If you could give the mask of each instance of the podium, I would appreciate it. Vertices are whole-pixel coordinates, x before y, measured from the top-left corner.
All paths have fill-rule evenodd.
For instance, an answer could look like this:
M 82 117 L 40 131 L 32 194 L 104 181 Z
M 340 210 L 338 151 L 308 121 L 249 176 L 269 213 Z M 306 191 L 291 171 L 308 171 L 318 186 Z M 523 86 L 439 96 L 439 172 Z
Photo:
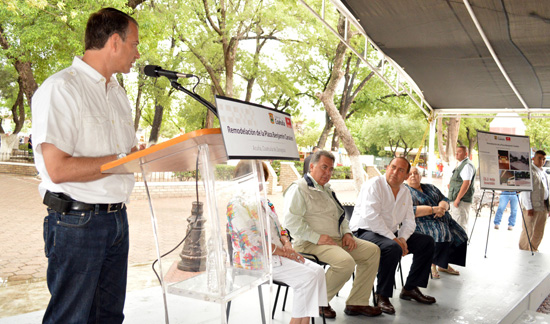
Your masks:
M 244 197 L 256 210 L 256 215 L 265 215 L 261 201 L 267 197 L 260 164 L 255 162 L 250 173 L 235 179 L 227 171 L 227 157 L 220 129 L 203 129 L 188 133 L 106 164 L 101 167 L 102 173 L 118 174 L 129 173 L 141 173 L 149 203 L 159 273 L 159 279 L 163 296 L 166 324 L 170 320 L 167 298 L 168 294 L 172 294 L 220 304 L 220 323 L 227 323 L 227 302 L 271 280 L 270 238 L 266 217 L 258 217 L 256 224 L 260 233 L 268 233 L 267 237 L 262 236 L 255 246 L 259 250 L 257 266 L 252 270 L 242 268 L 233 258 L 232 239 L 228 229 L 231 225 L 227 216 L 229 203 L 236 197 Z M 159 222 L 163 222 L 163 216 L 158 214 L 154 207 L 157 198 L 153 198 L 151 173 L 156 172 L 178 173 L 195 171 L 195 177 L 192 204 L 181 204 L 175 199 L 174 207 L 182 218 L 187 218 L 187 224 L 164 226 L 164 232 L 159 227 Z M 182 239 L 181 260 L 170 262 L 169 270 L 164 271 L 163 254 L 167 250 L 176 246 Z M 164 234 L 168 236 L 178 236 L 178 242 L 170 243 L 162 247 L 160 243 Z

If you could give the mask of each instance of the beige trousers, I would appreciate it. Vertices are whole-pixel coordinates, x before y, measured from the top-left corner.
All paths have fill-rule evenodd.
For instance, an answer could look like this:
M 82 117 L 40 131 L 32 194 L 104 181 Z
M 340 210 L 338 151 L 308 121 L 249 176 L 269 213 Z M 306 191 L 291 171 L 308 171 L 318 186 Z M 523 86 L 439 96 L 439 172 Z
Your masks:
M 340 290 L 349 279 L 356 269 L 355 279 L 353 283 L 352 289 L 346 301 L 346 305 L 357 305 L 364 306 L 369 305 L 369 300 L 374 280 L 377 274 L 380 258 L 380 250 L 377 245 L 354 237 L 357 246 L 353 251 L 349 252 L 343 248 L 341 239 L 334 241 L 339 245 L 319 245 L 307 242 L 295 247 L 296 251 L 308 253 L 316 255 L 320 260 L 330 265 L 326 273 L 327 295 L 327 300 L 330 301 Z
M 522 231 L 520 236 L 519 245 L 520 250 L 531 250 L 528 239 L 527 234 L 528 234 L 530 239 L 533 251 L 537 252 L 543 237 L 547 216 L 548 218 L 548 211 L 533 211 L 534 215 L 530 216 L 527 215 L 527 211 L 523 208 L 523 216 L 525 220 L 525 224 L 522 220 Z
M 472 203 L 468 203 L 460 200 L 458 208 L 454 206 L 453 202 L 451 200 L 450 205 L 450 212 L 453 219 L 468 233 L 469 212 L 471 207 Z

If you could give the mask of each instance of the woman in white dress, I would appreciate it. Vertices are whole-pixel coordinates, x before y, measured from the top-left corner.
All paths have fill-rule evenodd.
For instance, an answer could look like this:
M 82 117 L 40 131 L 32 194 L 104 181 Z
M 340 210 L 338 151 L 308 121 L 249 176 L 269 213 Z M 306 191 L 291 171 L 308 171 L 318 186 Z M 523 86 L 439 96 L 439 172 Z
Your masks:
M 310 317 L 319 316 L 319 307 L 328 305 L 327 299 L 325 275 L 324 269 L 317 264 L 306 259 L 294 250 L 290 241 L 290 237 L 286 230 L 282 227 L 272 203 L 262 199 L 260 210 L 266 212 L 269 220 L 268 228 L 271 232 L 271 239 L 273 275 L 273 279 L 284 283 L 294 289 L 291 324 L 308 324 Z M 242 195 L 235 195 L 229 203 L 227 208 L 228 226 L 233 248 L 233 266 L 249 269 L 258 269 L 262 267 L 261 260 L 261 251 L 259 242 L 262 238 L 257 226 L 259 218 L 257 212 L 258 208 L 251 203 L 251 199 Z M 252 172 L 252 164 L 257 161 L 241 160 L 235 169 L 235 178 L 243 176 Z M 262 162 L 263 171 L 266 181 L 269 175 L 267 166 Z

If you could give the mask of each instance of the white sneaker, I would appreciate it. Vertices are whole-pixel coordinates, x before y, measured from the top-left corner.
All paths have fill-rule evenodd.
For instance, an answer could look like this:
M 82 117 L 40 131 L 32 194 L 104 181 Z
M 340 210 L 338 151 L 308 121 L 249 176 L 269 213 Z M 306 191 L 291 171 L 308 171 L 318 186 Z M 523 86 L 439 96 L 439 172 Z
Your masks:
M 513 226 L 508 226 L 508 230 L 511 231 L 513 230 Z
M 499 225 L 497 224 L 496 224 L 493 226 L 495 227 L 493 228 L 498 230 L 499 229 Z

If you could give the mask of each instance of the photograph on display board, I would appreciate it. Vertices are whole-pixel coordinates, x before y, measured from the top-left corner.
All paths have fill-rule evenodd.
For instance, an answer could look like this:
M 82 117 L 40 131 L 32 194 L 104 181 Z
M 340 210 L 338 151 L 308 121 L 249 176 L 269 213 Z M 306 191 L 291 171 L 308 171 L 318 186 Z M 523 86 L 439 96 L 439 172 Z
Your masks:
M 528 186 L 531 182 L 530 172 L 528 171 L 515 171 L 515 181 L 517 186 Z
M 509 151 L 499 150 L 498 151 L 498 156 L 499 166 L 499 170 L 506 170 L 510 169 Z
M 530 158 L 529 154 L 530 148 L 529 137 L 525 136 L 478 131 L 479 165 L 480 189 L 486 189 L 506 191 L 528 191 L 532 190 L 532 184 L 530 170 Z
M 514 171 L 506 170 L 500 170 L 500 175 L 499 180 L 500 178 L 500 184 L 504 186 L 515 186 L 515 178 Z
M 530 162 L 529 156 L 529 152 L 510 152 L 510 165 L 512 170 L 521 170 L 528 171 L 530 166 L 529 165 L 529 160 Z

